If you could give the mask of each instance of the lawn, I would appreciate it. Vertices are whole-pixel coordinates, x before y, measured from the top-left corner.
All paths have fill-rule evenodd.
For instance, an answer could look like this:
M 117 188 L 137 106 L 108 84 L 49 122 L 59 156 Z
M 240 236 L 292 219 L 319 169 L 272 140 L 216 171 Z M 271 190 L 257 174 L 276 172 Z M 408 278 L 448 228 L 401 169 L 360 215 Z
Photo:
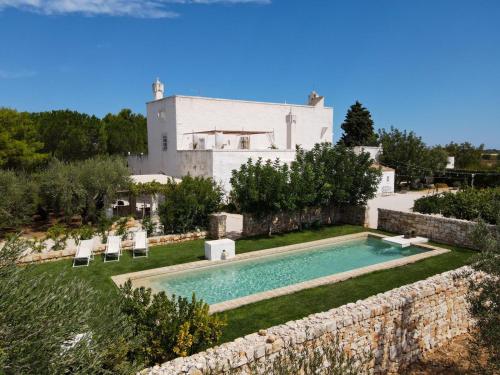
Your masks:
M 221 341 L 229 341 L 246 334 L 291 320 L 301 318 L 312 313 L 323 311 L 382 292 L 464 265 L 473 252 L 469 250 L 454 247 L 438 245 L 451 249 L 452 252 L 423 260 L 419 262 L 394 269 L 375 272 L 342 282 L 301 291 L 296 293 L 259 302 L 222 313 L 226 318 L 228 323 Z M 73 268 L 70 260 L 59 261 L 30 266 L 30 272 L 42 273 L 48 277 L 61 274 L 63 278 L 71 278 L 75 277 L 88 282 L 99 292 L 96 304 L 111 303 L 117 296 L 117 288 L 109 276 L 200 260 L 204 257 L 203 240 L 192 241 L 150 248 L 150 254 L 148 258 L 133 259 L 128 251 L 124 253 L 119 262 L 103 263 L 102 256 L 97 256 L 89 267 Z M 314 230 L 308 230 L 270 237 L 260 237 L 238 240 L 236 244 L 236 253 L 242 253 L 360 232 L 366 229 L 358 226 L 343 225 L 326 227 Z

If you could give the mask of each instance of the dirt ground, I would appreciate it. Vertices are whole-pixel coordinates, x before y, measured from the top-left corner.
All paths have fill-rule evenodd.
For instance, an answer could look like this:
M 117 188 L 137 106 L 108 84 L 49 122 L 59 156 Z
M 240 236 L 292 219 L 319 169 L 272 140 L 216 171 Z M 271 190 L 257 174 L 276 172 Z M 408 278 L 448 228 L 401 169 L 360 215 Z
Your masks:
M 411 366 L 408 370 L 402 374 L 406 375 L 471 375 L 479 373 L 473 369 L 473 365 L 471 364 L 468 344 L 471 336 L 468 333 L 457 337 L 448 344 L 438 349 L 428 353 L 422 361 Z M 484 354 L 479 354 L 482 363 L 485 359 Z M 474 352 L 473 356 L 479 355 Z

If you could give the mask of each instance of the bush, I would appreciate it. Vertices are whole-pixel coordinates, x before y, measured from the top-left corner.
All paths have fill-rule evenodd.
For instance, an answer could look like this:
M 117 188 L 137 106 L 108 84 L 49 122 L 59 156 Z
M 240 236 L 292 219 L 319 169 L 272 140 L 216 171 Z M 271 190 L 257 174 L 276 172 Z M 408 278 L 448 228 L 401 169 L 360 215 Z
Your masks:
M 23 225 L 30 223 L 34 214 L 35 214 L 38 200 L 37 191 L 38 193 L 38 187 L 36 183 L 23 174 L 17 174 L 13 172 L 0 170 L 0 233 L 6 229 L 16 229 Z
M 437 195 L 429 196 L 418 199 L 414 202 L 414 211 L 426 214 L 441 214 L 446 217 L 451 217 L 466 220 L 475 220 L 480 218 L 488 223 L 492 224 L 496 223 L 500 213 L 500 188 L 482 189 L 469 189 L 453 193 L 448 192 Z
M 159 213 L 160 219 L 166 233 L 183 233 L 200 228 L 206 228 L 208 225 L 208 216 L 219 209 L 221 205 L 223 194 L 222 190 L 212 179 L 208 178 L 185 176 L 180 183 L 170 182 L 164 187 L 164 201 L 159 208 Z
M 413 210 L 420 213 L 427 214 L 435 214 L 441 212 L 442 202 L 441 204 L 442 198 L 442 194 L 435 194 L 437 195 L 426 196 L 415 200 Z
M 104 306 L 96 304 L 96 292 L 83 280 L 59 275 L 53 277 L 44 273 L 38 274 L 29 267 L 17 267 L 15 261 L 25 250 L 25 243 L 14 237 L 0 251 L 0 373 L 8 375 L 19 374 L 133 374 L 143 365 L 129 360 L 135 340 L 124 316 L 112 303 Z
M 179 356 L 189 356 L 216 344 L 222 335 L 222 329 L 226 323 L 216 316 L 209 314 L 209 306 L 201 300 L 196 300 L 194 294 L 190 302 L 187 298 L 174 296 L 170 298 L 163 292 L 153 295 L 151 289 L 141 288 L 133 289 L 129 279 L 120 289 L 122 294 L 122 310 L 127 316 L 135 335 L 141 343 L 136 351 L 135 356 L 144 360 L 147 364 L 152 365 L 171 360 Z
M 471 359 L 477 373 L 486 374 L 496 374 L 500 373 L 500 327 L 499 323 L 500 309 L 500 264 L 499 260 L 500 252 L 500 226 L 497 225 L 495 233 L 487 228 L 483 222 L 479 222 L 474 231 L 472 237 L 473 242 L 481 252 L 473 258 L 471 264 L 475 271 L 484 272 L 486 276 L 478 281 L 470 283 L 467 298 L 469 305 L 469 311 L 471 315 L 475 320 L 477 332 L 472 339 L 470 353 L 479 353 L 484 350 L 487 354 L 487 364 L 481 363 L 479 356 L 473 355 Z
M 231 179 L 232 189 L 230 198 L 235 207 L 242 212 L 257 213 L 264 215 L 268 215 L 281 211 L 300 211 L 308 207 L 314 207 L 326 205 L 345 205 L 362 206 L 366 204 L 368 200 L 374 197 L 381 174 L 379 170 L 373 167 L 371 159 L 367 153 L 357 155 L 351 150 L 341 145 L 333 146 L 329 143 L 315 144 L 314 149 L 307 151 L 297 148 L 296 158 L 289 168 L 277 160 L 264 162 L 260 159 L 254 163 L 251 159 L 238 170 L 233 170 Z

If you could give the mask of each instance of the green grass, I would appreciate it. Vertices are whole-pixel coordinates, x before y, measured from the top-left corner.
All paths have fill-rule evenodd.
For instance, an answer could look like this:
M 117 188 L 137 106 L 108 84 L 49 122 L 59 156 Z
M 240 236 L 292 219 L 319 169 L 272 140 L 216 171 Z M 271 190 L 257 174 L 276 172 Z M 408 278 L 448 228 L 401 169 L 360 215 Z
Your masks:
M 466 264 L 473 252 L 469 250 L 440 245 L 438 246 L 450 248 L 452 252 L 423 260 L 419 262 L 394 269 L 376 272 L 335 284 L 304 290 L 293 294 L 259 302 L 223 313 L 229 325 L 225 329 L 222 341 L 228 341 L 252 332 L 291 320 L 301 318 L 312 313 L 323 311 L 410 283 Z M 203 240 L 192 241 L 150 248 L 150 256 L 146 258 L 132 259 L 130 252 L 125 252 L 119 262 L 103 263 L 102 256 L 97 256 L 89 267 L 73 268 L 71 259 L 30 266 L 30 272 L 47 276 L 62 275 L 63 279 L 76 278 L 87 281 L 99 292 L 96 304 L 112 303 L 117 296 L 117 288 L 109 276 L 200 260 L 204 257 Z M 326 227 L 314 230 L 308 230 L 270 237 L 260 237 L 238 240 L 236 244 L 237 253 L 242 253 L 360 232 L 366 230 L 358 226 L 343 225 Z

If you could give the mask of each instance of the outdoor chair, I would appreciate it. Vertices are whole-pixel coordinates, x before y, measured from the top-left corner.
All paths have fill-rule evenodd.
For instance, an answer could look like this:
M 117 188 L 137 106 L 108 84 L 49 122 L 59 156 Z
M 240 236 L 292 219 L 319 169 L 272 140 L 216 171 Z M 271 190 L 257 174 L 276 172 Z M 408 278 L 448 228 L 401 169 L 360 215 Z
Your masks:
M 134 236 L 133 253 L 133 258 L 134 258 L 141 255 L 147 257 L 148 255 L 149 248 L 147 239 L 147 235 L 145 231 L 137 231 L 139 232 L 135 232 Z
M 119 261 L 119 260 L 121 253 L 121 237 L 119 236 L 108 236 L 106 247 L 104 255 L 104 262 L 115 261 Z
M 77 248 L 73 263 L 73 267 L 78 267 L 77 262 L 80 261 L 84 261 L 85 263 L 78 266 L 88 266 L 91 259 L 92 261 L 93 257 L 93 240 L 91 239 L 89 240 L 81 240 Z

